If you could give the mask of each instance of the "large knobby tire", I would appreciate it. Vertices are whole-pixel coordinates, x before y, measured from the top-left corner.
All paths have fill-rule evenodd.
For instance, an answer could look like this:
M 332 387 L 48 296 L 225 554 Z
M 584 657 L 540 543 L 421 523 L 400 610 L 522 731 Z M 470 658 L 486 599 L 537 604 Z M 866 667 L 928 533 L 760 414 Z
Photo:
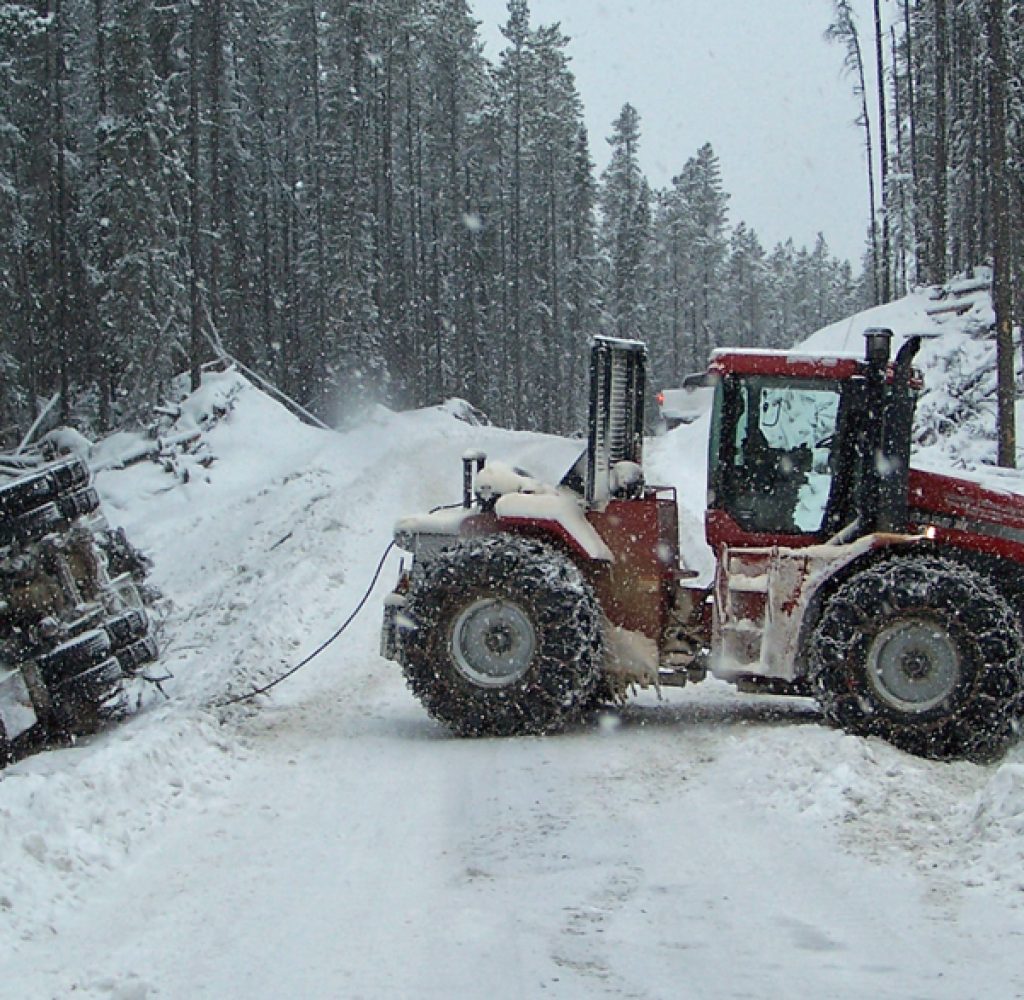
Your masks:
M 143 608 L 131 607 L 103 622 L 103 627 L 109 638 L 111 649 L 118 650 L 125 647 L 146 636 L 149 626 L 148 616 Z
M 86 486 L 91 475 L 85 463 L 75 457 L 36 472 L 30 473 L 10 483 L 0 486 L 0 518 L 8 518 L 23 514 L 59 497 L 68 492 Z
M 111 651 L 111 641 L 105 630 L 97 628 L 75 637 L 37 658 L 36 663 L 43 683 L 50 689 L 57 687 L 86 668 L 97 664 L 106 659 Z
M 905 751 L 929 758 L 986 761 L 998 757 L 1013 738 L 1024 700 L 1024 642 L 1019 621 L 1010 605 L 987 577 L 955 561 L 927 554 L 894 558 L 865 569 L 843 583 L 829 599 L 807 646 L 808 677 L 824 714 L 833 723 L 853 733 L 880 736 Z
M 88 487 L 58 497 L 56 503 L 62 515 L 70 521 L 79 517 L 83 517 L 99 508 L 100 500 L 98 493 L 94 488 Z
M 67 736 L 91 735 L 110 723 L 122 719 L 127 713 L 127 699 L 122 685 L 123 673 L 117 657 L 110 657 L 64 681 L 51 692 L 53 700 L 54 722 L 57 730 Z
M 554 731 L 581 714 L 596 687 L 603 656 L 601 613 L 593 591 L 571 559 L 539 541 L 505 534 L 464 541 L 441 554 L 414 578 L 406 609 L 407 627 L 403 627 L 400 657 L 408 684 L 432 716 L 464 736 L 505 736 Z
M 0 545 L 6 545 L 16 541 L 26 545 L 40 539 L 53 532 L 65 531 L 69 523 L 56 502 L 48 502 L 27 512 L 5 519 L 0 519 Z
M 136 674 L 141 667 L 155 660 L 159 654 L 158 644 L 153 636 L 147 636 L 142 639 L 116 650 L 116 657 L 123 673 L 127 676 Z

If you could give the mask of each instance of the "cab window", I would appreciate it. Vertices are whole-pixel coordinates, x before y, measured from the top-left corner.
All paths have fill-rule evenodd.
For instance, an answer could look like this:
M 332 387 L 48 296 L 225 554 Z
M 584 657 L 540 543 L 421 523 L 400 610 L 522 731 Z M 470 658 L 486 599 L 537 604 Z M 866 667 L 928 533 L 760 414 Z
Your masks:
M 833 479 L 831 451 L 836 429 L 839 398 L 837 385 L 828 382 L 760 377 L 733 380 L 722 406 L 724 446 L 720 454 L 724 463 L 719 480 L 724 492 L 721 504 L 744 529 L 754 532 L 789 534 L 818 533 L 822 528 Z

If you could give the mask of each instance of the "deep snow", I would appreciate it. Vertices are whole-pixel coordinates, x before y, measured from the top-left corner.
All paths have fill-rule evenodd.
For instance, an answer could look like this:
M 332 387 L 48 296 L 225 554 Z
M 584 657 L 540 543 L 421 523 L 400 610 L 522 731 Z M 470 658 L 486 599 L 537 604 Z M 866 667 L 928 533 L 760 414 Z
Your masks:
M 217 702 L 279 672 L 326 639 L 361 596 L 397 518 L 460 497 L 460 456 L 472 446 L 551 481 L 573 461 L 580 443 L 469 425 L 442 408 L 401 415 L 377 408 L 345 434 L 311 430 L 236 376 L 211 376 L 185 419 L 197 420 L 219 402 L 234 409 L 206 434 L 212 465 L 191 464 L 187 484 L 148 462 L 98 476 L 109 516 L 155 559 L 154 581 L 165 593 L 166 703 L 153 691 L 135 719 L 86 743 L 23 760 L 0 776 L 0 996 L 13 998 L 492 997 L 1008 997 L 1024 995 L 1024 747 L 996 766 L 931 763 L 822 726 L 810 701 L 742 696 L 717 681 L 639 700 L 625 710 L 543 739 L 458 741 L 432 722 L 404 688 L 398 669 L 376 655 L 381 599 L 398 569 L 395 554 L 368 609 L 322 657 L 256 704 L 219 709 Z M 700 424 L 657 438 L 648 449 L 648 478 L 678 487 L 683 506 L 682 539 L 687 562 L 707 575 L 711 561 L 700 537 L 705 457 Z

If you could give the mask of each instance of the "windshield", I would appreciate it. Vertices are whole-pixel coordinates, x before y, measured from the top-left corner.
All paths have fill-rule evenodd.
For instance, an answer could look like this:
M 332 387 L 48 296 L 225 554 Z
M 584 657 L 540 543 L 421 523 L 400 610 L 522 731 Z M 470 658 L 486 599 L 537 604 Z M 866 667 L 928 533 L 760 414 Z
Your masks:
M 821 530 L 831 490 L 833 474 L 831 451 L 837 423 L 839 396 L 837 384 L 829 382 L 760 377 L 730 380 L 717 394 L 715 427 L 712 433 L 712 455 L 720 456 L 721 466 L 713 480 L 722 493 L 716 506 L 724 507 L 740 525 L 750 531 L 795 534 L 815 533 Z

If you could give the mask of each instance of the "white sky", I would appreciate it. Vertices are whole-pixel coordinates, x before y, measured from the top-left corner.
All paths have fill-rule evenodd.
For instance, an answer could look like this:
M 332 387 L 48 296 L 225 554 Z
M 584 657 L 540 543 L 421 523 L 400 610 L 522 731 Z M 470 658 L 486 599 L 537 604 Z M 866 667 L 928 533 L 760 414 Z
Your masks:
M 730 223 L 744 221 L 756 230 L 767 249 L 788 237 L 808 247 L 822 230 L 834 254 L 852 260 L 858 269 L 867 225 L 867 196 L 862 131 L 853 124 L 859 109 L 848 78 L 842 75 L 843 50 L 822 38 L 833 9 L 827 0 L 530 0 L 533 26 L 558 22 L 572 40 L 568 50 L 585 107 L 592 155 L 599 171 L 607 164 L 610 124 L 627 100 L 642 116 L 641 161 L 653 187 L 665 187 L 703 143 L 710 140 L 721 162 L 724 186 L 731 196 Z M 498 28 L 507 21 L 507 0 L 471 0 L 487 55 L 493 61 L 506 43 Z M 855 0 L 866 60 L 873 54 L 870 0 Z

